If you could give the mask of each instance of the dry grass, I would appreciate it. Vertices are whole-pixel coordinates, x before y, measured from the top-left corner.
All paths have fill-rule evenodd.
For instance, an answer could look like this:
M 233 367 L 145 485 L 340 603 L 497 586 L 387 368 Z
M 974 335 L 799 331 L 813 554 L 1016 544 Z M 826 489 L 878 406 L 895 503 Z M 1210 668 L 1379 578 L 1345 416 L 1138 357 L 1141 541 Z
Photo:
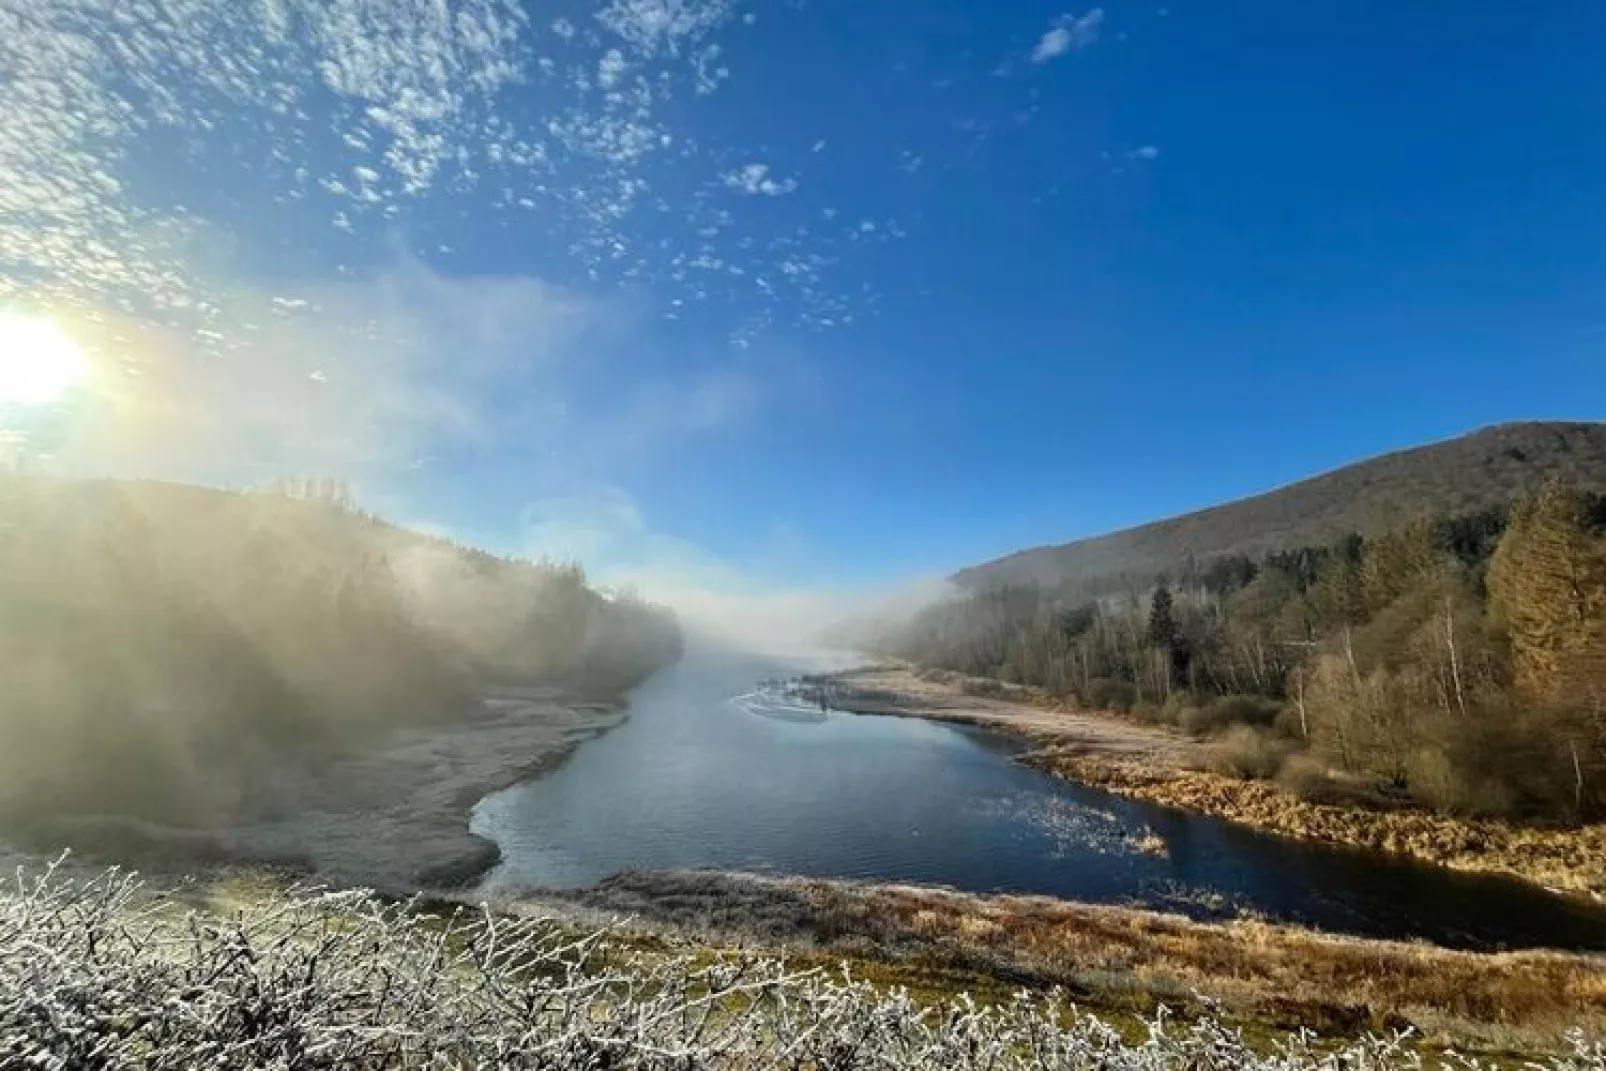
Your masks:
M 1417 1038 L 1391 1033 L 1324 1039 L 1303 1031 L 1247 1030 L 1212 1008 L 1182 1023 L 1164 1012 L 1103 1018 L 1066 1003 L 1064 991 L 1033 992 L 1001 984 L 972 997 L 965 972 L 930 967 L 917 976 L 933 987 L 928 1000 L 902 984 L 910 971 L 880 963 L 849 967 L 729 951 L 619 940 L 619 934 L 540 915 L 398 909 L 364 895 L 261 890 L 233 908 L 209 911 L 140 889 L 116 874 L 68 881 L 59 872 L 0 891 L 0 1067 L 185 1069 L 198 1067 L 315 1069 L 488 1067 L 559 1071 L 582 1068 L 654 1071 L 875 1068 L 885 1071 L 1140 1071 L 1442 1067 L 1467 1071 L 1494 1066 L 1603 1071 L 1606 1052 L 1586 1035 L 1597 1019 L 1593 1005 L 1577 1033 L 1548 1052 L 1451 1054 Z M 951 925 L 970 943 L 1010 937 L 1013 914 L 990 918 L 936 896 L 909 904 L 895 889 L 858 905 L 886 917 L 878 924 L 946 933 Z
M 1495 955 L 1453 952 L 1429 946 L 1341 938 L 1256 921 L 1201 925 L 1178 916 L 1019 897 L 978 898 L 914 889 L 873 891 L 845 909 L 903 925 L 938 944 L 948 943 L 1018 965 L 1053 980 L 1097 986 L 1099 978 L 1121 979 L 1160 998 L 1176 993 L 1201 994 L 1243 1014 L 1281 1026 L 1311 1026 L 1329 1033 L 1410 1026 L 1445 1041 L 1505 1044 L 1514 1039 L 1556 1038 L 1572 1026 L 1606 1027 L 1606 963 L 1597 957 L 1533 953 Z
M 1042 769 L 1128 797 L 1204 813 L 1284 835 L 1399 854 L 1464 871 L 1501 874 L 1529 880 L 1556 889 L 1600 897 L 1606 894 L 1606 825 L 1595 824 L 1577 828 L 1542 828 L 1489 820 L 1458 819 L 1414 810 L 1377 810 L 1364 807 L 1304 800 L 1281 786 L 1263 781 L 1246 781 L 1203 771 L 1089 754 L 1078 748 L 1047 748 L 1026 757 L 1027 762 Z
M 624 874 L 566 900 L 602 914 L 622 913 L 677 934 L 700 934 L 708 943 L 751 942 L 822 958 L 847 956 L 904 984 L 923 977 L 930 987 L 1061 986 L 1083 1005 L 1107 1013 L 1147 1014 L 1160 1004 L 1197 1012 L 1212 1006 L 1235 1021 L 1273 1029 L 1308 1027 L 1333 1035 L 1412 1027 L 1431 1043 L 1502 1051 L 1556 1048 L 1570 1028 L 1606 1033 L 1606 957 L 1543 952 L 1489 954 L 1453 951 L 1426 945 L 1343 937 L 1261 922 L 1199 923 L 1180 916 L 1139 909 L 1086 905 L 1040 897 L 980 896 L 936 889 L 700 872 Z

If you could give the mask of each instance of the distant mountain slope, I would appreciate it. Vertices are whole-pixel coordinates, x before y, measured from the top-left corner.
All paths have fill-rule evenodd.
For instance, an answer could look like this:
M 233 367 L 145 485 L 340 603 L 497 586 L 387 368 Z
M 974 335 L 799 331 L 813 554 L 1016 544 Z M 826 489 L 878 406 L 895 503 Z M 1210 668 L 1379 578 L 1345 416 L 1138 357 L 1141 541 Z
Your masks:
M 1275 550 L 1328 543 L 1350 532 L 1377 533 L 1421 513 L 1468 513 L 1506 504 L 1525 489 L 1551 476 L 1566 476 L 1584 489 L 1606 492 L 1606 423 L 1532 423 L 1497 425 L 1455 439 L 1384 455 L 1250 498 L 1091 539 L 1025 550 L 957 573 L 953 581 L 967 588 L 984 589 L 1019 584 L 1107 589 L 1120 577 L 1144 583 L 1162 572 L 1175 570 L 1191 554 L 1201 564 L 1217 556 L 1240 553 L 1256 556 Z

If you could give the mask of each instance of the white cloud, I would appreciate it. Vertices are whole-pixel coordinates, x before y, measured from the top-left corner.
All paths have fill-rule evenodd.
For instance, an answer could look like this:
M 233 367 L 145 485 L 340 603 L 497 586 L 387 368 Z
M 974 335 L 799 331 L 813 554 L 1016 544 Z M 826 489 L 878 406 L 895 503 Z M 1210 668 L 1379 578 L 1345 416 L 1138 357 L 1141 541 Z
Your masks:
M 212 277 L 188 258 L 187 230 L 204 227 L 224 241 L 251 240 L 253 228 L 285 225 L 285 206 L 316 205 L 331 231 L 308 237 L 309 256 L 324 256 L 369 240 L 426 196 L 480 199 L 481 212 L 515 205 L 540 214 L 540 233 L 593 282 L 672 287 L 682 281 L 680 259 L 718 241 L 727 281 L 772 276 L 779 247 L 796 239 L 782 224 L 727 218 L 713 201 L 694 205 L 680 234 L 639 233 L 644 210 L 657 210 L 655 162 L 696 159 L 708 144 L 678 128 L 672 103 L 682 92 L 711 93 L 734 76 L 716 33 L 736 20 L 738 0 L 595 0 L 592 19 L 536 18 L 512 0 L 149 0 L 127 19 L 118 0 L 0 1 L 0 185 L 0 299 L 18 301 L 41 296 L 139 309 L 160 321 L 167 310 L 212 304 Z M 260 203 L 238 206 L 238 218 L 196 218 L 197 203 L 222 212 L 212 197 L 188 196 L 182 184 L 151 185 L 149 153 L 171 154 L 175 145 L 204 165 L 208 191 L 269 185 Z M 739 174 L 731 192 L 778 196 L 798 188 L 796 180 L 762 174 L 746 184 Z M 816 286 L 763 297 L 809 307 L 836 298 Z M 511 94 L 534 81 L 544 82 L 538 110 L 512 106 Z M 266 162 L 243 183 L 226 170 L 258 155 Z
M 615 89 L 619 84 L 628 65 L 619 49 L 609 49 L 603 56 L 598 64 L 597 79 L 599 85 L 605 89 Z
M 766 163 L 751 163 L 726 173 L 721 178 L 727 187 L 748 195 L 781 196 L 795 191 L 798 185 L 795 179 L 776 180 L 770 177 L 770 168 Z
M 728 18 L 735 6 L 735 0 L 612 0 L 597 13 L 598 21 L 645 56 L 678 55 L 683 48 L 699 41 Z
M 383 236 L 405 220 L 469 218 L 506 228 L 505 247 L 534 246 L 562 261 L 553 274 L 675 299 L 731 301 L 743 323 L 842 324 L 869 295 L 833 281 L 848 238 L 754 197 L 780 198 L 800 187 L 761 162 L 718 173 L 761 154 L 752 147 L 717 145 L 680 126 L 674 102 L 732 77 L 716 32 L 734 17 L 738 0 L 595 0 L 595 19 L 531 14 L 513 0 L 157 0 L 131 6 L 118 0 L 0 0 L 0 4 L 0 301 L 97 312 L 142 341 L 139 391 L 121 381 L 106 425 L 75 438 L 75 461 L 115 461 L 128 472 L 137 456 L 174 475 L 185 442 L 196 445 L 194 465 L 232 472 L 279 464 L 342 470 L 411 451 L 428 426 L 462 429 L 477 423 L 471 382 L 456 383 L 446 362 L 520 341 L 540 350 L 545 320 L 521 322 L 517 312 L 573 299 L 538 281 L 379 276 L 330 286 L 335 265 L 370 265 Z M 685 406 L 675 419 L 653 417 L 648 426 L 713 429 L 737 419 L 760 393 L 731 374 L 663 388 Z M 683 213 L 666 214 L 659 169 L 684 166 L 712 179 Z M 289 233 L 294 264 L 277 285 L 240 283 L 235 262 L 284 264 L 277 244 Z M 194 163 L 198 187 L 139 179 Z M 129 420 L 147 429 L 151 446 L 128 439 Z M 455 247 L 424 238 L 442 254 Z
M 1055 19 L 1048 31 L 1044 33 L 1031 55 L 1032 63 L 1044 64 L 1060 57 L 1071 51 L 1086 47 L 1096 41 L 1105 18 L 1105 11 L 1101 8 L 1095 8 L 1080 16 L 1065 14 Z
M 372 205 L 394 195 L 423 193 L 483 127 L 473 112 L 522 76 L 521 26 L 500 0 L 393 0 L 377 4 L 346 0 L 283 0 L 258 5 L 222 0 L 170 0 L 140 4 L 133 15 L 115 0 L 85 0 L 56 4 L 0 0 L 0 115 L 0 265 L 0 298 L 38 295 L 47 284 L 59 296 L 164 308 L 188 307 L 207 299 L 205 283 L 161 235 L 185 224 L 186 211 L 178 204 L 130 202 L 121 166 L 147 142 L 167 146 L 169 140 L 144 135 L 169 127 L 200 139 L 213 131 L 237 132 L 242 140 L 279 130 L 264 148 L 275 161 L 287 164 L 322 116 L 313 101 L 333 98 L 350 127 L 331 131 L 356 152 L 377 146 L 393 195 L 375 188 L 372 168 L 357 188 L 338 181 L 343 166 L 321 176 L 295 169 L 303 184 L 322 177 L 330 192 Z
M 1158 146 L 1150 145 L 1145 145 L 1137 148 L 1126 154 L 1129 159 L 1151 161 L 1159 158 L 1161 151 Z

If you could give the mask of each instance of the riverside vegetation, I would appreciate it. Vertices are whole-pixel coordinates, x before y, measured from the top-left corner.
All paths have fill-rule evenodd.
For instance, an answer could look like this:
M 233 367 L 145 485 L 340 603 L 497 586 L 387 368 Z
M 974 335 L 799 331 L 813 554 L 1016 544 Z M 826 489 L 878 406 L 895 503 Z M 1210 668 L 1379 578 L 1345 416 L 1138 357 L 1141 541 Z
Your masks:
M 1320 804 L 1412 805 L 1448 816 L 1577 826 L 1606 815 L 1606 499 L 1551 480 L 1509 506 L 1467 515 L 1422 517 L 1371 538 L 1353 534 L 1329 545 L 1180 562 L 1153 587 L 1082 601 L 1040 586 L 979 590 L 929 607 L 873 637 L 876 648 L 920 664 L 1034 688 L 1049 699 L 1172 727 L 1210 743 L 1211 764 L 1224 776 L 1273 782 L 1295 795 Z
M 974 725 L 1019 737 L 1033 746 L 1017 762 L 1134 799 L 1212 815 L 1277 834 L 1408 856 L 1455 869 L 1515 876 L 1553 888 L 1600 897 L 1606 890 L 1606 824 L 1594 822 L 1579 825 L 1451 815 L 1414 806 L 1410 800 L 1369 790 L 1364 782 L 1324 775 L 1322 793 L 1299 793 L 1276 780 L 1247 778 L 1235 772 L 1233 752 L 1212 735 L 1191 736 L 1158 720 L 1142 721 L 1074 707 L 1038 688 L 900 664 L 883 664 L 822 676 L 808 683 L 812 695 L 831 706 L 860 713 L 912 717 Z

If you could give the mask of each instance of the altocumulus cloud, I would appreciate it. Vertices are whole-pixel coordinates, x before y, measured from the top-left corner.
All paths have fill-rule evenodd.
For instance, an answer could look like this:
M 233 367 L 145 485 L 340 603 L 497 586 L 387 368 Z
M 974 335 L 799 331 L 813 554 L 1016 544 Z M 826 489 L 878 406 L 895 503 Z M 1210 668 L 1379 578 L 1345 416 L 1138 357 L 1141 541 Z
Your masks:
M 1031 55 L 1032 62 L 1039 65 L 1047 63 L 1068 53 L 1088 46 L 1096 42 L 1105 19 L 1105 11 L 1101 8 L 1095 8 L 1080 16 L 1065 14 L 1056 18 L 1048 31 L 1042 35 Z
M 795 191 L 798 185 L 795 179 L 778 180 L 771 177 L 769 165 L 761 163 L 751 163 L 726 173 L 721 177 L 726 187 L 748 195 L 781 196 Z

